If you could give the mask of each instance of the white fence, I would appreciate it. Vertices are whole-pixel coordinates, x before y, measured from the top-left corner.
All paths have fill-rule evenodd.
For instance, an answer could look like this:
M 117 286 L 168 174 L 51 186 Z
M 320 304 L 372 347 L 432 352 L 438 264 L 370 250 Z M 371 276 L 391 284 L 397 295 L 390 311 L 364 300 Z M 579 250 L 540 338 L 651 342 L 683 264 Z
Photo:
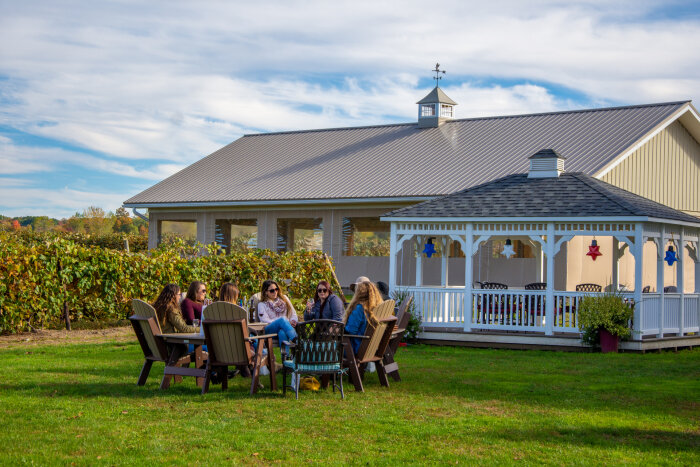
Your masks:
M 485 329 L 511 331 L 528 331 L 545 332 L 547 325 L 545 291 L 474 289 L 472 308 L 467 315 L 472 329 Z M 656 293 L 643 294 L 642 303 L 638 304 L 640 321 L 640 335 L 632 338 L 659 334 L 659 325 L 663 316 L 663 333 L 680 335 L 699 332 L 700 294 L 684 294 L 684 312 L 681 318 L 680 294 L 664 294 L 664 304 L 662 312 L 660 294 Z M 425 327 L 465 327 L 464 298 L 464 288 L 450 287 L 410 287 L 406 289 L 413 295 L 417 310 Z M 589 292 L 555 291 L 552 322 L 552 331 L 559 333 L 579 333 L 578 304 L 582 297 L 596 294 Z M 633 294 L 624 292 L 623 297 L 628 300 L 632 300 Z

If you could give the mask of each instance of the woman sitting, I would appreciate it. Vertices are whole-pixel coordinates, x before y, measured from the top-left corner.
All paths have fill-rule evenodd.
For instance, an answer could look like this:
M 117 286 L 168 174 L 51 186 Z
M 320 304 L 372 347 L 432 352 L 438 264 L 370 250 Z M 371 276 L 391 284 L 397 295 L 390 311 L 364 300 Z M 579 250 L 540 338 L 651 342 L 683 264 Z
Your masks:
M 343 304 L 340 298 L 331 291 L 328 281 L 323 280 L 318 283 L 313 301 L 309 299 L 304 315 L 304 320 L 328 319 L 331 320 L 342 321 L 344 316 Z
M 166 334 L 171 333 L 195 333 L 199 332 L 199 328 L 187 324 L 183 318 L 179 308 L 180 297 L 181 295 L 180 288 L 175 284 L 167 284 L 158 297 L 153 305 L 156 311 L 161 328 L 162 333 Z
M 193 281 L 190 285 L 185 299 L 181 302 L 180 306 L 183 318 L 187 324 L 193 324 L 194 320 L 201 320 L 202 307 L 211 303 L 211 300 L 206 299 L 206 287 L 204 283 L 199 281 Z
M 374 310 L 382 301 L 381 296 L 375 285 L 368 281 L 355 283 L 355 293 L 348 307 L 345 312 L 345 333 L 356 335 L 364 335 L 368 322 L 372 326 L 376 326 L 378 322 L 374 315 Z M 351 338 L 351 344 L 355 355 L 359 351 L 362 340 L 361 338 Z
M 286 353 L 288 347 L 281 344 L 285 341 L 290 342 L 297 338 L 297 334 L 293 327 L 297 324 L 298 319 L 295 311 L 290 301 L 285 295 L 281 294 L 279 286 L 275 281 L 267 280 L 263 282 L 261 289 L 261 298 L 257 309 L 260 322 L 266 323 L 264 330 L 265 334 L 276 333 L 281 347 Z

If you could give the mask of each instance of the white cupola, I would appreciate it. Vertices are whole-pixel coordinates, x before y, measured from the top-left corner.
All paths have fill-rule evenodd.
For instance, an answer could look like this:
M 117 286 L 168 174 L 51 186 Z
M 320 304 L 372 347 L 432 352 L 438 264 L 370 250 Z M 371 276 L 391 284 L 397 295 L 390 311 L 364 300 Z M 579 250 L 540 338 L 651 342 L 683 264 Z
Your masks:
M 529 157 L 530 163 L 530 168 L 528 174 L 528 178 L 536 178 L 559 177 L 560 174 L 564 172 L 564 162 L 565 158 L 552 149 L 541 149 L 536 153 Z
M 455 112 L 454 107 L 458 103 L 450 99 L 437 85 L 431 92 L 418 102 L 418 124 L 420 128 L 437 127 L 446 121 L 455 118 Z

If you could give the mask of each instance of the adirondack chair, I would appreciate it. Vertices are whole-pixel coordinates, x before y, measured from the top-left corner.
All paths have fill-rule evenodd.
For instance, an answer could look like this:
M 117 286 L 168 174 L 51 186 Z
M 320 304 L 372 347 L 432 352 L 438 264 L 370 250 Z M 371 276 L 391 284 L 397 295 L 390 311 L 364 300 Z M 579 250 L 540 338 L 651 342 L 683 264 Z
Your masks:
M 161 330 L 155 309 L 149 304 L 141 300 L 133 299 L 132 304 L 133 315 L 129 319 L 133 327 L 141 347 L 144 354 L 145 361 L 136 384 L 140 386 L 144 385 L 150 372 L 153 362 L 167 362 L 169 357 L 169 352 L 165 342 L 160 338 Z M 177 366 L 188 366 L 192 361 L 192 355 L 186 355 L 178 360 Z M 180 382 L 182 377 L 176 376 L 175 381 Z
M 393 314 L 395 300 L 386 300 L 376 307 L 374 314 L 378 321 L 376 328 L 368 323 L 364 336 L 352 336 L 345 334 L 344 339 L 344 348 L 345 352 L 344 367 L 348 368 L 350 378 L 355 387 L 356 391 L 363 392 L 362 376 L 364 372 L 361 368 L 367 363 L 375 362 L 380 385 L 388 387 L 389 383 L 383 363 L 383 357 L 390 340 L 397 319 Z M 350 337 L 359 337 L 363 339 L 357 354 L 353 352 Z
M 290 347 L 292 359 L 284 361 L 283 374 L 283 395 L 286 394 L 288 372 L 296 375 L 294 382 L 294 388 L 297 400 L 299 396 L 299 386 L 301 374 L 322 375 L 333 375 L 333 392 L 338 385 L 343 399 L 344 395 L 342 376 L 346 370 L 342 367 L 344 323 L 340 321 L 321 319 L 299 323 L 296 328 L 298 336 L 295 343 L 283 342 Z M 339 375 L 339 385 L 335 382 Z
M 202 324 L 204 328 L 205 339 L 209 354 L 207 362 L 205 379 L 202 389 L 202 394 L 208 392 L 212 371 L 216 370 L 222 376 L 222 390 L 228 390 L 228 366 L 253 366 L 250 392 L 251 396 L 257 391 L 261 366 L 266 365 L 270 371 L 270 384 L 272 390 L 277 390 L 272 339 L 276 335 L 270 334 L 251 337 L 247 325 L 247 311 L 242 307 L 226 302 L 216 302 L 206 307 L 206 317 Z M 258 341 L 257 350 L 253 346 L 254 341 Z M 263 348 L 267 348 L 267 355 L 263 355 Z
M 396 315 L 397 321 L 396 326 L 398 327 L 394 331 L 390 340 L 383 358 L 384 368 L 388 375 L 392 377 L 396 382 L 401 381 L 398 364 L 395 362 L 394 357 L 402 340 L 411 317 L 410 311 L 408 311 L 413 300 L 412 295 L 403 300 Z

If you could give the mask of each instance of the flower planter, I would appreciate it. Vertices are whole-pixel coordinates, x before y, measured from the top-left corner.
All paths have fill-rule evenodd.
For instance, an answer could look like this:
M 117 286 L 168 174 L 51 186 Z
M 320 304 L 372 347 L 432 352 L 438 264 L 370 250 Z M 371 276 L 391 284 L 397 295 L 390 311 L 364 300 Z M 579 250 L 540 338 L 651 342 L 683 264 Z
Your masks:
M 619 340 L 619 336 L 615 336 L 611 334 L 605 329 L 600 329 L 599 336 L 600 334 L 600 344 L 602 353 L 614 352 L 617 353 L 618 351 Z

